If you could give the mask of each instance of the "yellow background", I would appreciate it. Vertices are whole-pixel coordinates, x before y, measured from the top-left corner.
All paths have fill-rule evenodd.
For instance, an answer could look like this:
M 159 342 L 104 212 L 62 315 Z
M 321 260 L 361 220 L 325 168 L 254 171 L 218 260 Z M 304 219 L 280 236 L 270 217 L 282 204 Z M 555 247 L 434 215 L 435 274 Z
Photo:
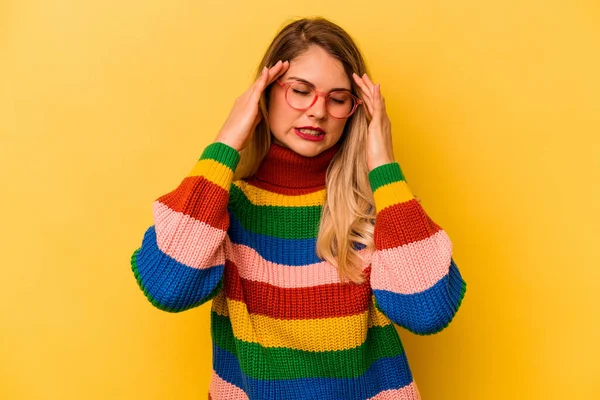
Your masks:
M 595 1 L 368 1 L 235 2 L 205 1 L 5 1 L 0 4 L 0 144 L 2 280 L 0 332 L 0 399 L 206 399 L 211 368 L 209 304 L 176 315 L 157 310 L 148 302 L 134 280 L 128 260 L 152 222 L 151 205 L 156 198 L 176 187 L 220 129 L 235 99 L 250 83 L 255 66 L 278 29 L 293 18 L 319 14 L 348 29 L 364 52 L 376 83 L 381 83 L 393 126 L 395 155 L 428 213 L 454 240 L 454 256 L 468 285 L 466 298 L 454 322 L 438 335 L 419 337 L 399 328 L 416 381 L 424 399 L 590 399 L 599 396 L 600 212 L 600 9 Z

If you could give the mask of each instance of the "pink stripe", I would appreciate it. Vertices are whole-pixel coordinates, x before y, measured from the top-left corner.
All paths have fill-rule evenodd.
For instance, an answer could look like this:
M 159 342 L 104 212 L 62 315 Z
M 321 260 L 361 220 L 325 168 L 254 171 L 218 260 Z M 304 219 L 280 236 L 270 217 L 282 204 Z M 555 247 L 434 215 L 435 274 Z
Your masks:
M 286 288 L 302 288 L 340 282 L 337 270 L 333 265 L 326 261 L 302 266 L 288 266 L 271 262 L 263 258 L 256 250 L 245 245 L 232 243 L 233 251 L 233 260 L 238 268 L 239 274 L 243 279 L 270 284 L 277 287 Z M 366 259 L 363 263 L 363 270 L 370 265 L 370 253 L 366 253 L 366 248 L 358 252 Z
M 213 227 L 186 214 L 174 211 L 166 205 L 156 200 L 153 205 L 153 212 L 158 246 L 161 251 L 179 262 L 193 268 L 204 269 L 224 264 L 230 244 L 227 232 Z
M 444 230 L 439 230 L 429 238 L 419 241 L 409 243 L 395 248 L 377 251 L 373 254 L 371 276 L 371 286 L 373 290 L 378 289 L 403 294 L 412 294 L 421 292 L 431 287 L 446 275 L 449 271 L 452 253 L 452 243 Z
M 249 399 L 246 393 L 240 388 L 224 380 L 213 370 L 212 373 L 212 378 L 210 382 L 209 389 L 209 393 L 212 399 L 213 400 L 247 400 Z
M 369 400 L 421 400 L 420 394 L 415 382 L 413 382 L 408 385 L 402 388 L 393 390 L 388 390 L 381 392 L 375 396 L 368 399 Z

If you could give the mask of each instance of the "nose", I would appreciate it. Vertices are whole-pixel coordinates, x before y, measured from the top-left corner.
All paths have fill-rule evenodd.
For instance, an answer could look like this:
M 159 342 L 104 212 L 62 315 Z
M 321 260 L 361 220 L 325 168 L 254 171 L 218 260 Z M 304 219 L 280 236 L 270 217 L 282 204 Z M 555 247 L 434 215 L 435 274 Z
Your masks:
M 318 96 L 316 101 L 315 102 L 308 110 L 309 116 L 313 116 L 319 119 L 323 119 L 327 116 L 326 101 L 327 101 L 325 97 L 323 96 Z

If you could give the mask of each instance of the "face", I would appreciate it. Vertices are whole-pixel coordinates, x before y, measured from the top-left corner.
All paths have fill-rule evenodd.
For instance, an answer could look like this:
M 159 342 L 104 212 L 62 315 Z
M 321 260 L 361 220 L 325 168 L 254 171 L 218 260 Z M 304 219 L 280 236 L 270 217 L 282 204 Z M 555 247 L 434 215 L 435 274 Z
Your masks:
M 302 156 L 313 157 L 330 148 L 341 138 L 347 119 L 337 119 L 328 114 L 326 107 L 326 99 L 321 95 L 310 108 L 303 110 L 297 110 L 289 106 L 285 98 L 285 90 L 275 81 L 270 88 L 270 102 L 268 110 L 268 118 L 273 142 L 291 149 Z M 311 47 L 308 51 L 290 61 L 289 69 L 279 78 L 284 83 L 297 80 L 296 77 L 309 82 L 319 91 L 327 93 L 336 88 L 351 89 L 351 83 L 343 68 L 341 62 L 331 56 L 324 50 L 319 47 Z M 310 140 L 299 135 L 295 129 L 301 127 L 313 127 L 322 128 L 325 132 L 320 141 Z

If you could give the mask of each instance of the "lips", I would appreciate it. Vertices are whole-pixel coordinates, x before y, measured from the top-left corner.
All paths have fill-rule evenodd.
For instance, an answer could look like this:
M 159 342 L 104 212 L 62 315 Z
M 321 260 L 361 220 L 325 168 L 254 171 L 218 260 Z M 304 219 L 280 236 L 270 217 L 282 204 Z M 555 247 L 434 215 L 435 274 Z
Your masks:
M 325 135 L 319 132 L 314 134 L 302 133 L 299 128 L 294 128 L 294 132 L 300 137 L 306 140 L 314 142 L 320 142 L 324 140 Z
M 303 126 L 301 127 L 297 127 L 297 129 L 309 129 L 313 130 L 318 131 L 322 134 L 325 134 L 325 132 L 322 128 L 310 126 Z

